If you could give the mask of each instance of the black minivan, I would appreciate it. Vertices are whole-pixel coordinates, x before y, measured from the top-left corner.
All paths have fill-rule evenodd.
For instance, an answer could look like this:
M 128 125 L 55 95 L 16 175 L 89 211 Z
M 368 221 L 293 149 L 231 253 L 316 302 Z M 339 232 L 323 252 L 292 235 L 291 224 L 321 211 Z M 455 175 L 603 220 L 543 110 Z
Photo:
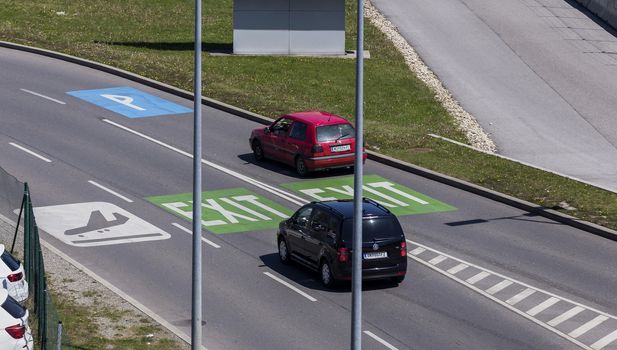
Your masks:
M 302 207 L 290 218 L 280 223 L 277 238 L 280 262 L 287 263 L 293 260 L 318 271 L 324 286 L 329 287 L 341 280 L 351 280 L 352 264 L 353 200 L 337 200 L 333 201 L 313 202 Z M 368 198 L 363 198 L 363 226 L 362 261 L 363 279 L 391 279 L 398 284 L 405 279 L 407 265 L 407 250 L 405 237 L 398 219 L 387 208 Z

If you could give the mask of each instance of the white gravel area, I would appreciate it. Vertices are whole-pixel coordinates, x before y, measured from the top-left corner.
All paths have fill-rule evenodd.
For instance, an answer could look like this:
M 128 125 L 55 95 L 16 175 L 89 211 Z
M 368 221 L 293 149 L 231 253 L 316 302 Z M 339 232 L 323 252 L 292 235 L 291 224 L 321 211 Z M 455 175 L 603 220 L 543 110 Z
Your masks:
M 463 131 L 472 146 L 487 152 L 495 153 L 497 149 L 495 144 L 473 116 L 462 108 L 461 106 L 444 86 L 438 78 L 422 60 L 418 54 L 399 32 L 397 28 L 384 16 L 367 0 L 365 0 L 365 16 L 370 22 L 383 32 L 401 53 L 411 71 L 435 93 L 435 99 L 441 103 L 448 112 L 454 118 L 458 125 L 459 129 Z

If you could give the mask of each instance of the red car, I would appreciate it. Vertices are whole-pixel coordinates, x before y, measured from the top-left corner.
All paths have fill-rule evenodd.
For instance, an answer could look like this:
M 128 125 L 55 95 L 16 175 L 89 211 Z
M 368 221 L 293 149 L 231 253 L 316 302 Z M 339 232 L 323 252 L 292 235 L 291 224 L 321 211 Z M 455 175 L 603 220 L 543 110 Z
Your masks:
M 324 169 L 343 167 L 350 167 L 354 165 L 355 131 L 350 122 L 340 116 L 318 111 L 309 111 L 289 114 L 281 117 L 268 127 L 253 130 L 249 140 L 256 160 L 260 161 L 266 158 L 277 160 L 295 167 L 298 174 L 304 176 L 312 171 Z M 363 147 L 363 160 L 366 160 L 366 154 Z

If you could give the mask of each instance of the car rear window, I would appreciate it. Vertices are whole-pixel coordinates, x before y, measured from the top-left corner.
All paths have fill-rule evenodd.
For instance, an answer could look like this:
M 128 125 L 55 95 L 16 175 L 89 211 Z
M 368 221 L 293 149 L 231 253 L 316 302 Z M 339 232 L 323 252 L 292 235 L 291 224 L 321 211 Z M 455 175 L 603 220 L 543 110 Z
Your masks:
M 20 262 L 17 260 L 5 250 L 1 255 L 0 257 L 5 264 L 13 271 L 17 270 L 20 266 Z
M 339 139 L 348 139 L 354 137 L 354 128 L 349 124 L 335 124 L 322 126 L 316 128 L 316 136 L 318 142 L 322 142 L 333 141 Z
M 3 304 L 1 306 L 4 310 L 8 312 L 11 316 L 18 319 L 24 316 L 26 312 L 26 309 L 20 305 L 17 301 L 10 296 L 7 296 L 7 298 Z
M 403 237 L 403 232 L 399 222 L 395 217 L 387 217 L 385 218 L 367 218 L 363 219 L 362 234 L 364 242 L 369 242 L 375 240 Z M 342 239 L 347 242 L 351 242 L 353 234 L 353 219 L 346 219 L 343 224 L 343 235 Z

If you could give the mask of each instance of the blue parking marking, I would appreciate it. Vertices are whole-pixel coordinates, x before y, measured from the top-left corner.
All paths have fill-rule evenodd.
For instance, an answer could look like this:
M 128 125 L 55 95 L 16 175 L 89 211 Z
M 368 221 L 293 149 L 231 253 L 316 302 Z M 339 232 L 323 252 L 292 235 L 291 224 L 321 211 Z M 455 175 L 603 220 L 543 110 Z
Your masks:
M 117 113 L 129 118 L 137 118 L 187 113 L 192 112 L 192 109 L 177 104 L 133 88 L 129 87 L 112 88 L 91 90 L 85 90 L 66 92 L 68 94 Z

